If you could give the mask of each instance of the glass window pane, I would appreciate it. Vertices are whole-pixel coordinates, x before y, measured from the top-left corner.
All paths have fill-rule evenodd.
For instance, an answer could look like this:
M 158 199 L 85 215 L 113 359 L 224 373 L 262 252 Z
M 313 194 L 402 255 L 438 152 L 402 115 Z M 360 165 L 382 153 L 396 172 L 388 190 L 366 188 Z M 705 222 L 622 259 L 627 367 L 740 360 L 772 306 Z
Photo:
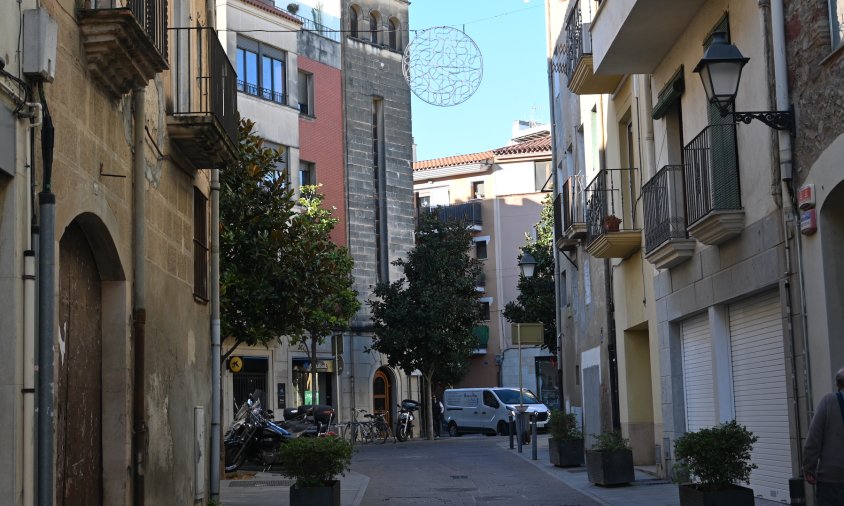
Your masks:
M 244 49 L 238 48 L 236 52 L 236 70 L 238 77 L 238 89 L 242 91 L 244 87 L 240 84 L 244 80 L 245 72 L 245 54 Z
M 272 69 L 271 58 L 264 56 L 262 58 L 262 78 L 261 87 L 265 90 L 273 90 Z M 271 98 L 271 95 L 265 92 L 264 90 L 263 94 L 265 98 Z
M 281 60 L 277 60 L 273 59 L 273 91 L 284 94 L 284 80 L 283 63 Z
M 258 82 L 258 65 L 257 54 L 253 52 L 249 51 L 245 51 L 246 58 L 245 62 L 246 64 L 246 68 L 244 73 L 245 77 L 245 82 L 254 86 L 257 86 Z

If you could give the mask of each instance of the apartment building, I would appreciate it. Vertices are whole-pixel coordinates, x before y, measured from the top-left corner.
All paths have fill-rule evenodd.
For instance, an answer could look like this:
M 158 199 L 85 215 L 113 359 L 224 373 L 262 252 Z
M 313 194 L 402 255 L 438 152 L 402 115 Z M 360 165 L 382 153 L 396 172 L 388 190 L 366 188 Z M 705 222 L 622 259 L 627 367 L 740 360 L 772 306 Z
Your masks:
M 549 2 L 549 51 L 557 175 L 565 182 L 579 163 L 589 164 L 590 150 L 609 164 L 628 161 L 638 166 L 630 182 L 605 180 L 598 195 L 612 195 L 614 186 L 630 193 L 636 203 L 630 249 L 610 269 L 613 305 L 606 322 L 615 332 L 618 384 L 618 425 L 635 446 L 644 442 L 642 398 L 652 402 L 653 461 L 667 475 L 672 469 L 674 439 L 680 434 L 734 419 L 757 434 L 750 485 L 757 497 L 778 502 L 789 502 L 788 479 L 799 474 L 800 451 L 813 402 L 829 389 L 813 390 L 812 383 L 825 385 L 843 357 L 828 330 L 836 317 L 825 312 L 836 296 L 827 290 L 807 290 L 806 286 L 830 286 L 838 270 L 828 264 L 837 240 L 819 240 L 836 229 L 838 207 L 825 198 L 834 194 L 839 179 L 824 168 L 835 148 L 837 112 L 823 106 L 821 116 L 809 120 L 808 105 L 822 93 L 832 93 L 840 44 L 840 14 L 834 4 L 772 1 L 757 4 L 729 1 L 660 2 L 581 2 Z M 561 278 L 574 258 L 601 255 L 588 231 L 578 239 L 578 219 L 596 222 L 595 192 L 573 180 L 559 197 L 558 258 Z M 709 56 L 726 50 L 738 52 L 730 92 L 706 89 Z M 571 392 L 571 367 L 579 371 L 577 343 L 562 346 L 567 399 L 581 393 L 583 406 L 588 405 L 587 383 Z M 562 320 L 566 320 L 571 301 L 572 288 L 559 288 Z M 594 129 L 586 120 L 591 113 L 605 120 Z M 798 127 L 793 129 L 789 103 L 794 102 Z M 607 236 L 624 233 L 625 213 L 618 231 L 603 230 Z M 795 211 L 799 196 L 805 211 L 799 220 Z M 621 103 L 630 103 L 630 122 Z M 584 423 L 589 431 L 588 407 Z
M 27 1 L 2 4 L 0 51 L 5 64 L 0 76 L 1 172 L 0 180 L 3 304 L 0 341 L 9 358 L 0 377 L 4 434 L 0 461 L 9 472 L 0 480 L 0 492 L 7 504 L 32 504 L 38 490 L 51 496 L 44 501 L 65 504 L 191 503 L 209 497 L 212 406 L 211 399 L 212 351 L 210 334 L 209 239 L 210 170 L 229 161 L 236 152 L 237 116 L 234 69 L 229 65 L 214 29 L 214 5 L 203 0 L 165 1 Z M 40 394 L 37 412 L 33 400 L 36 386 Z
M 477 290 L 483 294 L 480 299 L 484 307 L 484 321 L 474 330 L 480 344 L 472 357 L 467 374 L 457 387 L 518 386 L 520 365 L 524 387 L 531 389 L 551 405 L 559 405 L 559 393 L 556 387 L 554 357 L 538 346 L 522 346 L 521 363 L 519 357 L 518 342 L 502 313 L 505 305 L 518 297 L 517 287 L 519 276 L 518 255 L 527 235 L 534 236 L 546 192 L 550 190 L 550 134 L 547 126 L 516 122 L 510 144 L 493 150 L 414 162 L 414 188 L 416 212 L 435 212 L 443 219 L 465 219 L 473 232 L 473 255 L 483 263 L 483 272 L 477 283 Z

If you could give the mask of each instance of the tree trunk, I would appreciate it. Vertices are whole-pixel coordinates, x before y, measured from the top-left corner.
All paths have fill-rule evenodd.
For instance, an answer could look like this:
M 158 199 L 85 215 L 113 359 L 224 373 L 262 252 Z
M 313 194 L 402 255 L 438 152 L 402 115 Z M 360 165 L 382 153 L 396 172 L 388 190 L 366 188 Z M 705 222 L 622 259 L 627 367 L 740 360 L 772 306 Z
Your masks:
M 427 439 L 432 441 L 434 436 L 433 427 L 433 410 L 431 386 L 433 370 L 426 372 L 425 376 L 426 380 L 425 385 L 425 402 L 428 407 L 427 410 L 426 422 L 427 428 Z
M 310 361 L 311 375 L 311 380 L 312 404 L 315 405 L 319 404 L 317 401 L 317 379 L 316 356 L 317 339 L 313 333 L 312 333 L 310 337 L 311 353 Z

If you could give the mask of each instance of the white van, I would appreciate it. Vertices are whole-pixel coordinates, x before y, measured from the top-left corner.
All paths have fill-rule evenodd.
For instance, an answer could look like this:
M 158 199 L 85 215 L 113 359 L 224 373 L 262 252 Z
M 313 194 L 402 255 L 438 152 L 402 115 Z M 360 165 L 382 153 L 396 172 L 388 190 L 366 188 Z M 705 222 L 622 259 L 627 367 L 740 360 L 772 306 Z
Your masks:
M 491 387 L 489 388 L 476 388 L 446 389 L 443 396 L 444 410 L 443 414 L 450 435 L 454 437 L 464 433 L 480 433 L 505 435 L 509 434 L 509 415 L 516 412 L 519 404 L 519 388 Z M 529 390 L 523 389 L 522 401 L 526 412 L 536 413 L 537 429 L 544 429 L 550 416 L 550 410 Z

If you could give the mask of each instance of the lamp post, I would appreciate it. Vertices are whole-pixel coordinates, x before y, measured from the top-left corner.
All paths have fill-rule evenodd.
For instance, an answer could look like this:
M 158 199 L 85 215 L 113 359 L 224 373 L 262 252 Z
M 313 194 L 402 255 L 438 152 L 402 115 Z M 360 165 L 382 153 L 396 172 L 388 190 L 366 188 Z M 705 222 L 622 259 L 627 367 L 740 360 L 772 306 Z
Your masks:
M 743 67 L 748 63 L 749 58 L 743 56 L 737 47 L 727 41 L 726 35 L 722 32 L 713 33 L 713 41 L 706 50 L 703 57 L 694 69 L 700 76 L 709 102 L 715 104 L 724 118 L 732 113 L 733 121 L 749 124 L 754 118 L 777 130 L 786 130 L 793 133 L 794 129 L 794 120 L 792 111 L 770 111 L 730 112 L 730 106 L 734 104 Z
M 521 323 L 516 323 L 518 343 L 518 363 L 519 377 L 519 404 L 517 408 L 519 412 L 519 452 L 521 448 L 524 428 L 524 414 L 526 407 L 523 402 L 523 385 L 521 333 Z M 523 251 L 518 263 L 523 277 L 528 278 L 532 278 L 534 274 L 537 262 L 533 256 L 527 251 Z

